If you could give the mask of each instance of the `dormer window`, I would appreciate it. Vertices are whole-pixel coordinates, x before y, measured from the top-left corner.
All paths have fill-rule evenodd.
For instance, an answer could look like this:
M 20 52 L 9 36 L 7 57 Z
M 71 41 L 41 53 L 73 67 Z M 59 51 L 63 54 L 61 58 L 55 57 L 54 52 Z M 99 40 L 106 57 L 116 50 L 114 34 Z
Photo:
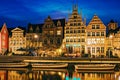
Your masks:
M 74 16 L 74 19 L 78 18 L 76 17 L 78 16 Z

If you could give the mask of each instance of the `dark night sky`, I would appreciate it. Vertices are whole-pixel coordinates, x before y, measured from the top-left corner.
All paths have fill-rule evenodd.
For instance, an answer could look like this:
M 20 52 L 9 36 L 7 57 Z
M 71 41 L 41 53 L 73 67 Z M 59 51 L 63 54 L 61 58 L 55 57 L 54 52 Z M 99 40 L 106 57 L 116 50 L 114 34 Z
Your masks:
M 53 19 L 60 18 L 68 18 L 68 13 L 71 13 L 72 11 L 73 0 L 1 0 L 0 3 L 0 25 L 2 25 L 5 21 L 8 27 L 26 26 L 27 26 L 28 23 L 40 23 L 44 22 L 44 20 L 49 14 Z M 82 11 L 82 16 L 87 18 L 87 24 L 93 16 L 95 14 L 97 14 L 106 25 L 112 18 L 120 23 L 120 0 L 78 0 L 79 11 L 79 13 L 81 9 Z

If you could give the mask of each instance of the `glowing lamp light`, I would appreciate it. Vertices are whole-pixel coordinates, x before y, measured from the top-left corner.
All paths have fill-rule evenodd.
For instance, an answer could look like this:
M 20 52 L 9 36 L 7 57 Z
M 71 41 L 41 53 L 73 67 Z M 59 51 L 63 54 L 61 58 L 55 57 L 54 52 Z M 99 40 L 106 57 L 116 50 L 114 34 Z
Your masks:
M 34 38 L 38 38 L 38 35 L 34 35 Z
M 114 36 L 110 35 L 110 39 L 111 38 Z

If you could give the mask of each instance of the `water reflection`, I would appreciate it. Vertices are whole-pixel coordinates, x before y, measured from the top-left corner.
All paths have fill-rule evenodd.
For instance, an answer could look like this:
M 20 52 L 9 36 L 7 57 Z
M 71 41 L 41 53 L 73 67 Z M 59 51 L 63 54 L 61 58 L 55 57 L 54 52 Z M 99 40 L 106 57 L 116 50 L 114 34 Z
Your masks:
M 120 80 L 120 72 L 108 72 L 110 73 L 104 72 L 93 72 L 95 73 L 91 72 L 75 72 L 64 70 L 53 70 L 55 69 L 51 70 L 38 70 L 40 69 L 35 70 L 21 69 L 0 69 L 0 80 Z

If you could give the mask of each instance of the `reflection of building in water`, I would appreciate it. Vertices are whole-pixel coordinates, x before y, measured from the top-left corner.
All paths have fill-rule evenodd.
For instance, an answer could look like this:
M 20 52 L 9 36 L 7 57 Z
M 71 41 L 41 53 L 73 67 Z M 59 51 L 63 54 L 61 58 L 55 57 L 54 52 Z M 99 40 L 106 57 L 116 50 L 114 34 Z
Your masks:
M 80 77 L 81 79 L 82 80 L 115 80 L 115 74 L 104 74 L 100 73 L 102 74 L 98 73 L 77 73 L 77 77 Z
M 116 72 L 115 75 L 115 80 L 120 80 L 120 72 Z
M 22 73 L 22 71 L 8 71 L 8 80 L 29 80 L 25 73 Z
M 6 71 L 0 71 L 0 80 L 7 80 L 7 76 L 6 78 L 7 75 Z
M 64 80 L 65 78 L 65 73 L 64 72 L 60 72 L 50 71 L 35 71 L 34 70 L 33 75 L 31 78 L 34 80 Z
M 8 80 L 64 80 L 65 78 L 65 73 L 63 72 L 47 71 L 31 71 L 27 72 L 17 71 L 8 71 Z M 0 78 L 0 80 L 1 80 L 1 79 Z

